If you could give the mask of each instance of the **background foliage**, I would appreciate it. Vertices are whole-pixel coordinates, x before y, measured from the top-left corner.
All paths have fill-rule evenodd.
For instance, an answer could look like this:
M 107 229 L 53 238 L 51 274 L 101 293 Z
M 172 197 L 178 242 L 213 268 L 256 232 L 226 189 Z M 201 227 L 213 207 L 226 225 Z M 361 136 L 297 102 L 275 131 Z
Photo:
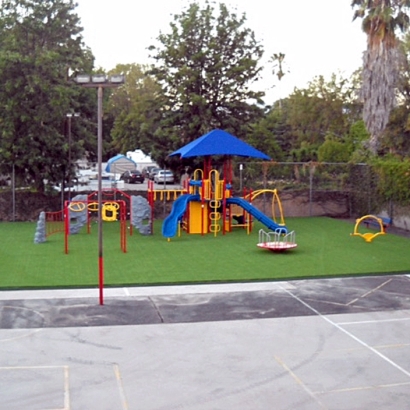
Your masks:
M 294 163 L 329 163 L 368 164 L 372 171 L 372 186 L 381 197 L 378 203 L 389 201 L 405 202 L 409 199 L 408 185 L 410 102 L 410 35 L 408 31 L 408 12 L 410 1 L 375 1 L 353 0 L 352 16 L 363 19 L 363 29 L 376 50 L 383 42 L 376 39 L 378 33 L 371 29 L 372 22 L 379 21 L 386 45 L 392 49 L 388 58 L 372 66 L 372 59 L 377 57 L 369 47 L 366 53 L 365 65 L 349 76 L 336 73 L 327 80 L 318 73 L 304 89 L 295 89 L 288 97 L 272 101 L 264 101 L 264 93 L 257 89 L 262 67 L 263 44 L 258 38 L 257 28 L 250 28 L 245 15 L 224 3 L 193 1 L 173 17 L 150 48 L 153 65 L 118 63 L 113 72 L 126 73 L 126 85 L 104 93 L 104 159 L 129 150 L 141 149 L 161 165 L 173 168 L 196 167 L 200 163 L 195 159 L 185 163 L 167 158 L 169 153 L 216 127 L 225 129 L 269 155 L 274 161 L 289 162 L 296 179 L 303 175 L 303 167 L 294 167 Z M 0 182 L 9 185 L 12 174 L 16 175 L 16 186 L 43 192 L 56 183 L 67 181 L 69 175 L 74 176 L 75 168 L 69 169 L 69 152 L 74 161 L 83 157 L 92 162 L 96 159 L 96 91 L 75 86 L 72 80 L 79 72 L 106 73 L 104 68 L 95 67 L 92 52 L 83 41 L 82 30 L 73 0 L 6 0 L 0 3 L 0 69 L 3 85 L 0 90 Z M 374 90 L 364 99 L 371 76 L 368 70 L 375 66 L 379 73 L 373 85 L 380 88 L 385 84 L 386 109 L 380 130 L 369 118 L 382 118 L 371 114 L 372 98 L 384 89 Z M 287 74 L 286 55 L 278 51 L 271 57 L 273 85 Z M 66 113 L 79 112 L 72 124 L 72 141 L 68 145 Z M 263 175 L 261 165 L 252 165 L 246 169 L 257 178 Z M 349 181 L 349 172 L 341 172 L 337 180 Z M 382 82 L 384 72 L 390 81 Z M 393 88 L 394 104 L 390 105 Z M 367 143 L 373 138 L 373 147 Z

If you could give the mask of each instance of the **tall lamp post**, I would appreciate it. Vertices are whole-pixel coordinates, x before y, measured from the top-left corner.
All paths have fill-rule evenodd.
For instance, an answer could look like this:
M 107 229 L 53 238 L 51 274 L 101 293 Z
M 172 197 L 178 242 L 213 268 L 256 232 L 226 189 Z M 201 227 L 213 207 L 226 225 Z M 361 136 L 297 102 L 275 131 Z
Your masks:
M 86 74 L 80 74 L 75 79 L 76 83 L 87 88 L 97 88 L 98 110 L 97 137 L 98 165 L 98 255 L 99 277 L 99 299 L 100 305 L 104 304 L 103 298 L 104 276 L 103 245 L 102 205 L 102 122 L 103 111 L 102 109 L 103 95 L 103 88 L 114 88 L 118 87 L 124 83 L 125 79 L 124 75 L 113 75 L 107 76 L 103 74 L 90 75 Z
M 80 113 L 67 113 L 66 116 L 68 120 L 68 143 L 69 147 L 68 158 L 68 193 L 69 191 L 68 198 L 69 202 L 71 199 L 71 125 L 72 117 L 79 117 Z

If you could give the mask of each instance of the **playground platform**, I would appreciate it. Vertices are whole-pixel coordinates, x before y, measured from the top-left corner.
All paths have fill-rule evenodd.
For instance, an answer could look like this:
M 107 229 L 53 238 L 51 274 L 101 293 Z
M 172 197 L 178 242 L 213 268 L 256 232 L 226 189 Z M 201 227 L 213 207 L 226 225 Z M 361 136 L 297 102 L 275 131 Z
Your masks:
M 115 288 L 105 290 L 105 305 L 98 305 L 98 289 L 15 291 L 0 291 L 0 390 L 4 409 L 144 409 L 240 409 L 365 409 L 369 408 L 408 409 L 410 380 L 410 278 L 407 274 L 299 281 L 187 286 Z

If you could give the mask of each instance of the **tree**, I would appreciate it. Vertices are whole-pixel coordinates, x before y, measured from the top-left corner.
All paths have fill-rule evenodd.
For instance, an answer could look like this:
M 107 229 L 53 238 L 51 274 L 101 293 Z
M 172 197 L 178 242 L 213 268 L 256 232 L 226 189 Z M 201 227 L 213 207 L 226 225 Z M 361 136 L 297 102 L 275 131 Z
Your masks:
M 150 47 L 156 62 L 153 72 L 156 76 L 162 88 L 160 125 L 153 136 L 155 148 L 154 158 L 162 160 L 172 151 L 188 143 L 214 128 L 222 128 L 240 137 L 244 137 L 249 124 L 264 113 L 257 104 L 261 104 L 263 93 L 250 90 L 251 84 L 259 78 L 261 69 L 257 64 L 264 53 L 262 47 L 255 38 L 253 31 L 245 27 L 246 18 L 245 14 L 239 16 L 234 12 L 230 12 L 225 4 L 219 4 L 218 8 L 206 1 L 202 8 L 199 2 L 193 2 L 170 23 L 171 32 L 166 34 L 161 33 L 158 38 L 159 45 Z
M 348 145 L 344 142 L 334 138 L 331 134 L 326 136 L 325 142 L 318 148 L 318 160 L 321 162 L 337 162 L 344 163 L 349 161 L 351 152 Z
M 285 58 L 285 54 L 280 52 L 281 53 L 274 53 L 271 57 L 269 61 L 273 64 L 272 70 L 272 74 L 276 75 L 279 81 L 285 76 L 285 74 L 289 72 L 289 71 L 285 72 L 284 63 Z
M 410 6 L 410 0 L 353 0 L 351 4 L 355 10 L 353 19 L 362 18 L 362 29 L 367 35 L 367 49 L 364 54 L 362 75 L 363 83 L 361 92 L 364 103 L 363 118 L 370 134 L 369 149 L 373 154 L 377 154 L 380 144 L 380 140 L 389 120 L 389 116 L 395 101 L 395 89 L 398 77 L 399 43 L 396 34 L 397 29 L 403 31 L 409 27 L 409 17 L 405 12 Z
M 60 181 L 67 175 L 68 142 L 65 135 L 66 113 L 77 109 L 79 90 L 69 83 L 69 69 L 80 70 L 92 67 L 92 56 L 83 46 L 78 16 L 74 12 L 75 5 L 72 0 L 9 0 L 2 2 L 0 10 L 0 74 L 3 82 L 0 91 L 0 158 L 5 172 L 10 173 L 12 166 L 22 178 L 33 181 L 39 190 L 43 190 L 43 180 Z
M 252 126 L 251 140 L 254 145 L 278 161 L 312 161 L 317 159 L 317 150 L 324 143 L 326 136 L 332 135 L 332 139 L 342 142 L 348 142 L 349 148 L 355 149 L 347 136 L 350 126 L 359 120 L 361 111 L 355 93 L 357 77 L 355 72 L 351 78 L 344 78 L 334 73 L 327 82 L 322 76 L 316 77 L 311 81 L 306 89 L 297 89 L 288 97 L 275 103 L 266 114 L 265 117 Z
M 289 137 L 290 128 L 286 123 L 286 101 L 283 110 L 275 104 L 265 115 L 262 119 L 252 125 L 248 141 L 251 145 L 268 155 L 275 161 L 284 161 L 291 148 L 291 141 Z
M 336 138 L 342 139 L 347 132 L 352 121 L 351 115 L 356 111 L 350 109 L 354 103 L 352 100 L 352 85 L 349 80 L 345 79 L 333 74 L 330 81 L 326 81 L 321 75 L 315 78 L 309 83 L 308 88 L 301 90 L 297 89 L 288 97 L 287 104 L 287 123 L 290 127 L 291 131 L 292 149 L 297 151 L 303 144 L 304 157 L 309 152 L 314 154 L 318 148 L 325 140 L 326 135 L 331 134 Z M 316 158 L 309 158 L 313 160 Z
M 391 112 L 389 122 L 383 135 L 383 139 L 380 148 L 381 152 L 385 153 L 394 153 L 395 155 L 403 157 L 410 156 L 410 33 L 407 31 L 400 45 L 404 58 L 400 59 L 397 95 L 397 103 Z
M 114 127 L 112 131 L 112 147 L 118 152 L 125 152 L 129 150 L 141 149 L 148 154 L 152 155 L 152 137 L 155 133 L 158 123 L 159 102 L 160 88 L 154 77 L 148 73 L 150 67 L 137 64 L 129 64 L 125 65 L 118 65 L 113 71 L 125 74 L 126 82 L 123 86 L 115 90 L 111 96 L 106 112 L 115 118 Z

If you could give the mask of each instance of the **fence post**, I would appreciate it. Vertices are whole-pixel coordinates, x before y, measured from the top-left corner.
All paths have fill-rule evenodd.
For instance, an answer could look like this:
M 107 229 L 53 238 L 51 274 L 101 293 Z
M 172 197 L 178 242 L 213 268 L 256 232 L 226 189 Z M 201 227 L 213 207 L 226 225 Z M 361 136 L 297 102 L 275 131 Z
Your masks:
M 313 177 L 315 170 L 315 165 L 312 163 L 310 163 L 309 166 L 309 216 L 312 216 L 312 212 L 313 194 Z

